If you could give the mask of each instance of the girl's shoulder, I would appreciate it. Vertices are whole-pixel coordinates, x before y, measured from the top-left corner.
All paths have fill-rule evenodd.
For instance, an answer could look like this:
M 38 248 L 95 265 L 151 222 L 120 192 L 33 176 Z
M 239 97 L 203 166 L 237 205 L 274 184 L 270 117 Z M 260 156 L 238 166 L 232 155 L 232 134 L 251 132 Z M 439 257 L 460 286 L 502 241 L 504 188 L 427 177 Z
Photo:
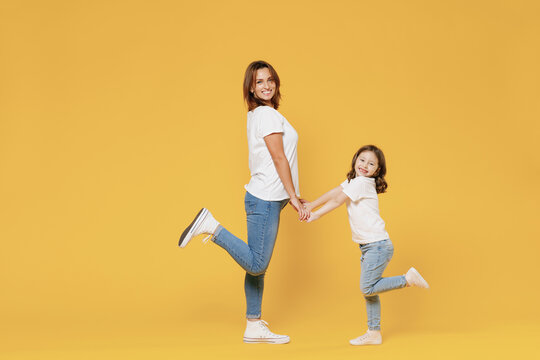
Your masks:
M 371 185 L 375 185 L 375 179 L 373 178 L 362 176 L 357 176 L 357 177 L 351 180 L 350 183 L 362 184 Z
M 358 176 L 347 183 L 347 179 L 344 183 L 344 187 L 349 187 L 353 189 L 358 192 L 365 194 L 376 194 L 376 187 L 375 180 L 372 178 L 362 176 Z

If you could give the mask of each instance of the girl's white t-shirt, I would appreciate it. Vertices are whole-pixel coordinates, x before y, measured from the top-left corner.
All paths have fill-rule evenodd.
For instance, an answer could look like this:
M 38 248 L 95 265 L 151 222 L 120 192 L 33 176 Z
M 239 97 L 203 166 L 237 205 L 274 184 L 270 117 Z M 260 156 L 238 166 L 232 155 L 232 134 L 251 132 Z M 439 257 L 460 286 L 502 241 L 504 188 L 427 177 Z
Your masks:
M 297 196 L 300 197 L 299 188 L 297 157 L 297 152 L 298 134 L 286 119 L 276 110 L 269 106 L 260 106 L 247 113 L 247 133 L 249 152 L 249 166 L 251 174 L 251 178 L 249 183 L 244 187 L 248 192 L 258 198 L 268 201 L 279 201 L 290 198 L 284 187 L 278 174 L 265 142 L 264 137 L 273 133 L 283 133 L 283 145 L 286 158 L 289 164 L 293 183 Z
M 352 240 L 357 243 L 364 244 L 389 239 L 389 236 L 385 229 L 385 223 L 379 213 L 378 198 L 376 190 L 375 179 L 362 176 L 358 176 L 349 182 L 346 180 L 341 184 L 342 190 L 350 199 L 347 203 L 347 208 L 352 234 Z

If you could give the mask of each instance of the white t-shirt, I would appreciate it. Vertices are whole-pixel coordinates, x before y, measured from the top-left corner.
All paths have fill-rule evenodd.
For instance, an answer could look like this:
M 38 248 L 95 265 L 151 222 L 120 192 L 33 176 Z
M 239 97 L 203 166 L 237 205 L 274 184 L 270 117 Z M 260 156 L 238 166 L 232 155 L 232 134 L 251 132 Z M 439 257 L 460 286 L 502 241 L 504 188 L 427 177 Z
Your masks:
M 290 198 L 282 183 L 265 142 L 264 137 L 273 133 L 283 133 L 283 140 L 284 152 L 289 164 L 293 183 L 297 196 L 300 196 L 299 189 L 297 155 L 297 150 L 298 134 L 285 118 L 276 110 L 269 106 L 260 106 L 247 113 L 247 133 L 249 152 L 249 166 L 251 174 L 251 178 L 249 183 L 244 187 L 248 192 L 258 198 L 268 201 L 279 201 Z
M 350 199 L 347 203 L 347 208 L 352 234 L 352 240 L 357 243 L 364 244 L 389 239 L 389 236 L 385 229 L 385 223 L 379 213 L 378 199 L 376 190 L 375 179 L 362 176 L 358 176 L 349 182 L 345 181 L 341 184 L 342 190 Z

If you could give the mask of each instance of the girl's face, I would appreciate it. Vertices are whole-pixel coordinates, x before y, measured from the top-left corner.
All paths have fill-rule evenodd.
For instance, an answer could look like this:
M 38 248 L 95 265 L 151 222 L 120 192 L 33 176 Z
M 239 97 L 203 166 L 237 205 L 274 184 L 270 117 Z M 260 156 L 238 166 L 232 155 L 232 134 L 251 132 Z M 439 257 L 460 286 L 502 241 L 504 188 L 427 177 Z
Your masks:
M 256 71 L 255 83 L 251 90 L 255 97 L 261 99 L 267 104 L 271 104 L 270 100 L 271 100 L 275 93 L 276 89 L 276 84 L 268 68 L 263 68 Z
M 378 173 L 379 166 L 377 157 L 374 152 L 370 151 L 363 151 L 358 157 L 356 161 L 355 166 L 356 176 L 373 177 Z

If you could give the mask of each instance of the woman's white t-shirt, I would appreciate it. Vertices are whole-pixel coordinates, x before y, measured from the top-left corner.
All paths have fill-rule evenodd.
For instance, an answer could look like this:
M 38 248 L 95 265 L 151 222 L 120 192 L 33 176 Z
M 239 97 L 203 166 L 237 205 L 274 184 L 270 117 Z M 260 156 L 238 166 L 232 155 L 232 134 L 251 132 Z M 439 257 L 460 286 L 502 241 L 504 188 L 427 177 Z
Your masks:
M 385 229 L 385 223 L 379 213 L 378 199 L 376 190 L 375 179 L 362 176 L 358 176 L 349 182 L 346 180 L 341 184 L 342 190 L 350 199 L 347 204 L 347 208 L 352 234 L 352 240 L 357 243 L 364 244 L 389 239 L 389 236 Z
M 273 133 L 283 133 L 283 145 L 286 158 L 289 164 L 293 183 L 297 196 L 300 196 L 299 189 L 297 155 L 297 150 L 298 134 L 286 119 L 276 110 L 269 106 L 260 106 L 247 113 L 247 133 L 249 152 L 249 166 L 251 174 L 251 178 L 249 183 L 244 187 L 248 192 L 258 198 L 268 201 L 279 201 L 290 198 L 284 187 L 278 174 L 271 156 L 264 140 L 264 137 Z

